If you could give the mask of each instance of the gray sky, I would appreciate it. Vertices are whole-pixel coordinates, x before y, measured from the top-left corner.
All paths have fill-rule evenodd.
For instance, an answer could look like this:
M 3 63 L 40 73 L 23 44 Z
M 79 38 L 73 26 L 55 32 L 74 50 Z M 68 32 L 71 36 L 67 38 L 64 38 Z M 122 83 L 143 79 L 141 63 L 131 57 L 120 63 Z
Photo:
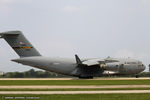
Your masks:
M 82 58 L 93 57 L 97 57 L 104 58 L 108 56 L 115 57 L 129 57 L 141 60 L 147 66 L 150 62 L 150 6 L 150 0 L 0 0 L 0 32 L 12 30 L 21 30 L 25 35 L 31 42 L 39 51 L 42 55 L 52 57 L 65 57 L 74 58 L 74 54 L 77 53 Z M 0 70 L 5 72 L 12 71 L 22 71 L 30 69 L 31 67 L 24 66 L 10 61 L 12 59 L 18 58 L 18 55 L 14 53 L 14 52 L 3 39 L 0 42 Z

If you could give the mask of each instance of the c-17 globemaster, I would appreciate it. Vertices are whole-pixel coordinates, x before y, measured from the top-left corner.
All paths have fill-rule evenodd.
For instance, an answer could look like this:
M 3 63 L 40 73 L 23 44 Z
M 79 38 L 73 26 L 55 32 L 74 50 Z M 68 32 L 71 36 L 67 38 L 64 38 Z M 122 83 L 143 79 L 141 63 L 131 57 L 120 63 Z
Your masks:
M 140 61 L 128 58 L 124 59 L 111 58 L 109 57 L 105 59 L 97 59 L 99 58 L 91 59 L 80 59 L 76 54 L 74 59 L 64 58 L 59 58 L 45 57 L 41 56 L 41 55 L 24 36 L 21 31 L 7 31 L 9 32 L 4 32 L 0 33 L 0 38 L 4 38 L 12 48 L 20 57 L 19 59 L 13 59 L 12 61 L 26 65 L 38 68 L 45 70 L 63 74 L 67 75 L 74 76 L 81 78 L 88 78 L 99 77 L 105 75 L 136 75 L 141 72 L 145 70 L 145 68 L 144 64 Z

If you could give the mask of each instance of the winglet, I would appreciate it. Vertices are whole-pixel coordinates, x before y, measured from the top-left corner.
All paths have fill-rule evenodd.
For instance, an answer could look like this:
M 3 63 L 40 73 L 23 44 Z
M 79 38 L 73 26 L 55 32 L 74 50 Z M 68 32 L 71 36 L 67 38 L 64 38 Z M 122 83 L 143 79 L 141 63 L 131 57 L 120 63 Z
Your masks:
M 76 53 L 75 58 L 78 65 L 83 63 L 82 62 L 80 59 Z

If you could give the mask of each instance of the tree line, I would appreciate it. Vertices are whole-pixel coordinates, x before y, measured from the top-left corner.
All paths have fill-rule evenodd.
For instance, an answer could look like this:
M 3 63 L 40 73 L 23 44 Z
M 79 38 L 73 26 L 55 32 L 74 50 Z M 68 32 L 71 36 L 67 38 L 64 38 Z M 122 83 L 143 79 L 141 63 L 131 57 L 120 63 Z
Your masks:
M 30 69 L 30 70 L 23 72 L 8 72 L 3 74 L 5 75 L 0 76 L 0 78 L 58 78 L 69 77 L 73 77 L 71 76 L 70 76 L 59 74 L 53 72 L 45 71 L 40 71 L 42 70 L 35 71 L 34 69 Z M 150 72 L 143 72 L 139 74 L 139 77 L 150 77 Z M 116 77 L 135 77 L 135 75 L 121 75 L 119 76 L 115 76 Z M 109 76 L 109 77 L 113 77 L 113 76 Z
M 50 78 L 61 77 L 59 78 L 64 77 L 69 77 L 71 76 L 61 75 L 63 74 L 58 74 L 53 72 L 43 71 L 35 71 L 34 69 L 30 69 L 30 70 L 23 72 L 8 72 L 3 74 L 5 75 L 1 76 L 0 75 L 1 79 L 2 77 L 5 78 Z

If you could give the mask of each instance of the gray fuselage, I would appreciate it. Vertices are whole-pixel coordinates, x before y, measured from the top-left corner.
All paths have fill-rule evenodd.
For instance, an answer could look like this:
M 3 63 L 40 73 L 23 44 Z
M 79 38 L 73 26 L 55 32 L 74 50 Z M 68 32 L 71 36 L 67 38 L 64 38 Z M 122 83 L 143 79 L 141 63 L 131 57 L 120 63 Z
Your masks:
M 85 75 L 82 75 L 82 73 L 77 73 L 78 71 L 76 70 L 79 70 L 76 62 L 75 59 L 63 58 L 54 58 L 44 57 L 38 56 L 40 57 L 26 57 L 18 59 L 11 60 L 25 65 L 27 65 L 38 68 L 46 70 L 63 74 L 74 76 L 79 76 L 77 77 L 84 76 L 101 76 L 107 74 L 122 74 L 120 75 L 127 74 L 137 74 L 145 70 L 145 66 L 143 65 L 141 61 L 136 60 L 128 58 L 126 59 L 119 59 L 109 58 L 103 59 L 104 63 L 105 61 L 105 66 L 101 67 L 100 64 L 95 66 L 90 66 L 91 70 L 92 69 L 95 67 L 98 67 L 98 74 L 91 74 L 91 75 L 86 73 Z M 97 62 L 102 61 L 102 59 L 91 59 L 89 60 L 85 60 L 85 62 Z M 89 69 L 89 66 L 88 66 L 84 66 L 85 68 L 88 67 Z M 84 60 L 83 61 L 84 63 Z

